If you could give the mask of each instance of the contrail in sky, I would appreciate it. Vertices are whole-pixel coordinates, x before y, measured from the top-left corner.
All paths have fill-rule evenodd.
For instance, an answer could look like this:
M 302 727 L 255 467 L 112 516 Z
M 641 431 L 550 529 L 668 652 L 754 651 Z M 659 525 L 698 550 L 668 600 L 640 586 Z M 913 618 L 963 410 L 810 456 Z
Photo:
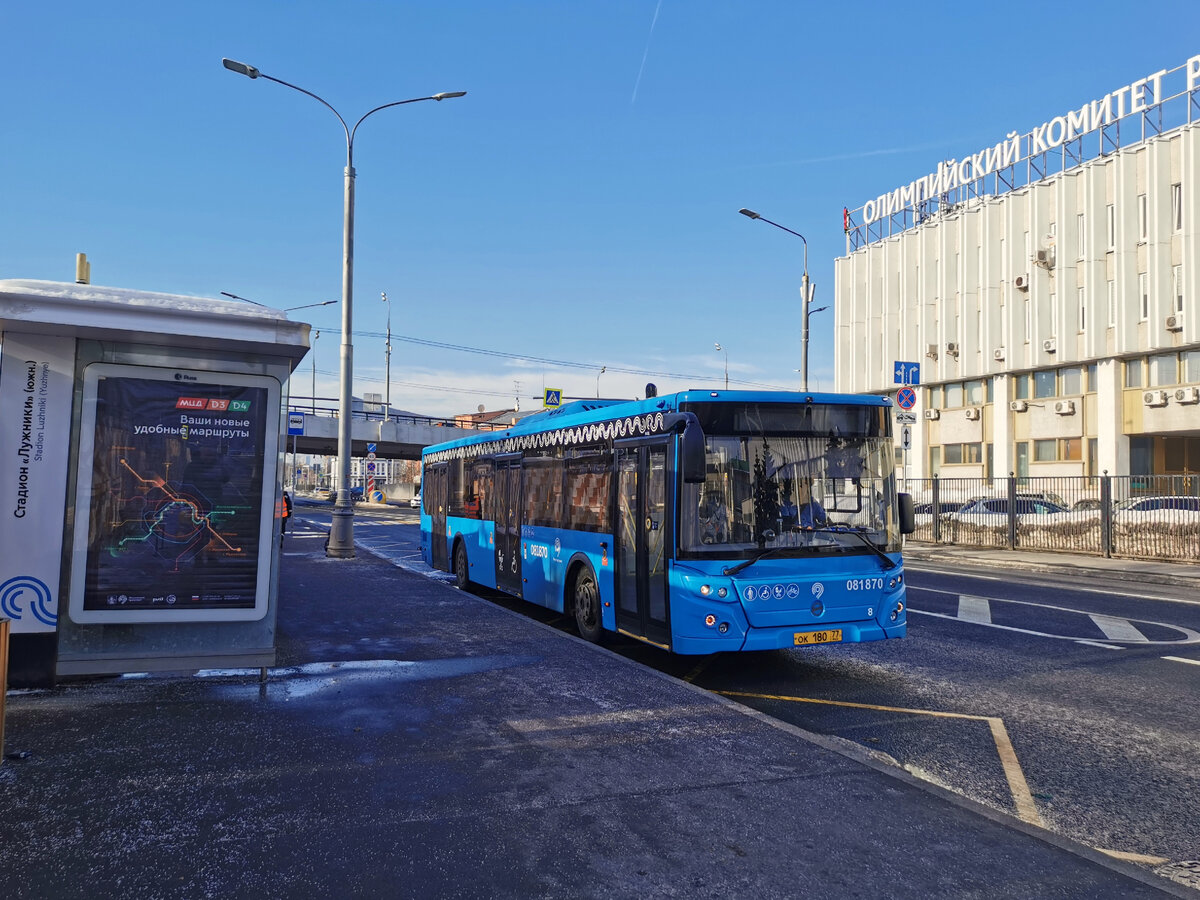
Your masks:
M 658 0 L 650 28 L 643 57 L 635 83 L 631 100 L 631 106 L 635 103 L 646 61 L 649 51 L 653 33 L 661 7 L 662 0 Z

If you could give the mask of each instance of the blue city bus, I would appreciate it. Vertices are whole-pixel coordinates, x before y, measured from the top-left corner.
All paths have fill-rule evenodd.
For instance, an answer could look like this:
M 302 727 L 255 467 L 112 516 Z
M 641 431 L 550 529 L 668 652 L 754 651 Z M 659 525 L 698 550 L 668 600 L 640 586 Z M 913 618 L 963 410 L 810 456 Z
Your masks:
M 583 638 L 597 642 L 605 632 L 617 632 L 684 655 L 900 638 L 906 634 L 906 598 L 900 536 L 913 530 L 912 497 L 896 491 L 890 400 L 876 396 L 754 391 L 687 391 L 659 397 L 649 385 L 645 401 L 585 400 L 528 416 L 506 431 L 484 433 L 428 447 L 422 455 L 421 549 L 427 565 L 454 573 L 457 584 L 489 587 L 571 616 Z

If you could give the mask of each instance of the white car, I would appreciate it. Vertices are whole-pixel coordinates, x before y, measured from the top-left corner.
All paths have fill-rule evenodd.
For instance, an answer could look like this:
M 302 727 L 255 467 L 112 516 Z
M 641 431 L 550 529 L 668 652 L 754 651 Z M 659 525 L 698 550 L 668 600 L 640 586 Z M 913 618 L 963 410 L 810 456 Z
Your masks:
M 422 500 L 420 492 L 419 492 L 411 498 L 410 497 L 409 504 L 411 508 L 420 508 Z

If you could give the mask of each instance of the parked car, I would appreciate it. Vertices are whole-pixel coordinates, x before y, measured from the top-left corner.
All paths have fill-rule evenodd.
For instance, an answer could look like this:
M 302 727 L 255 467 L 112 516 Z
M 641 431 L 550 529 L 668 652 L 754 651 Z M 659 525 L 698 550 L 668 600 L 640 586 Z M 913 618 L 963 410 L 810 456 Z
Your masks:
M 963 501 L 939 501 L 938 506 L 938 511 L 939 515 L 946 515 L 954 513 L 960 510 L 964 505 Z M 933 511 L 933 504 L 929 502 L 914 505 L 914 515 L 932 515 Z
M 352 486 L 349 490 L 351 503 L 360 502 L 364 499 L 364 491 L 362 486 Z M 326 490 L 326 499 L 330 502 L 336 502 L 337 498 L 337 491 L 333 489 Z
M 409 504 L 411 508 L 420 508 L 422 501 L 422 496 L 420 492 L 418 492 L 410 499 Z
M 1102 502 L 1097 498 L 1081 498 L 1071 505 L 1071 512 L 1085 512 L 1098 511 L 1103 508 Z
M 1008 498 L 981 498 L 969 502 L 951 516 L 957 521 L 978 522 L 994 518 L 1007 517 L 1010 511 L 1010 504 Z M 1067 512 L 1066 507 L 1050 501 L 1017 496 L 1011 511 L 1018 515 L 1038 515 L 1055 514 Z
M 1115 510 L 1118 514 L 1126 512 L 1136 512 L 1173 511 L 1178 510 L 1200 512 L 1200 497 L 1188 496 L 1135 496 L 1123 500 L 1116 504 Z

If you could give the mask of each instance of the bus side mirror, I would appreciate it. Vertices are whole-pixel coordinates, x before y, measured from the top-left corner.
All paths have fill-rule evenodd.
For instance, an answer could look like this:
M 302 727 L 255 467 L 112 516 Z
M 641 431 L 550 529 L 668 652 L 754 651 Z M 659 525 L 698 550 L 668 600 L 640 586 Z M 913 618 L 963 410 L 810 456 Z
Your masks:
M 664 417 L 664 424 L 667 429 L 681 433 L 678 450 L 678 465 L 682 472 L 684 482 L 690 484 L 703 484 L 706 479 L 705 437 L 698 420 L 692 412 L 672 413 Z
M 910 534 L 914 533 L 916 529 L 913 498 L 911 494 L 907 493 L 898 493 L 897 500 L 899 519 L 899 526 L 901 534 Z

